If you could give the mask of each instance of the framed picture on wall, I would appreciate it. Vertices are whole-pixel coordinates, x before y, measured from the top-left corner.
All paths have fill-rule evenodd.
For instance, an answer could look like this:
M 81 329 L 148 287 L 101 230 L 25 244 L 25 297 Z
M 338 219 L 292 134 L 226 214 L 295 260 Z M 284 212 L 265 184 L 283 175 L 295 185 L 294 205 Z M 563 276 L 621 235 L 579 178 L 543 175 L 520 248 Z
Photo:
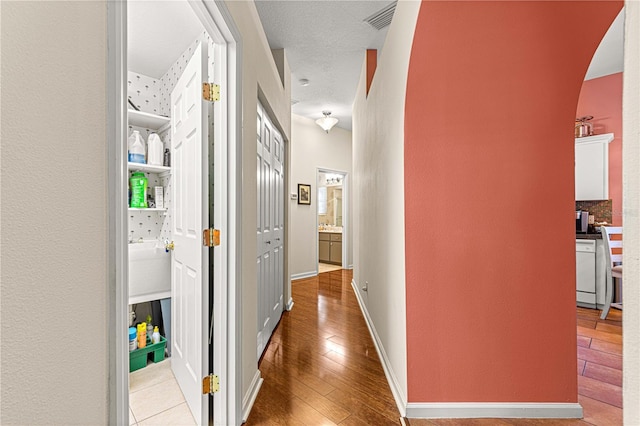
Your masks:
M 298 184 L 298 204 L 309 205 L 311 204 L 311 185 L 305 184 Z

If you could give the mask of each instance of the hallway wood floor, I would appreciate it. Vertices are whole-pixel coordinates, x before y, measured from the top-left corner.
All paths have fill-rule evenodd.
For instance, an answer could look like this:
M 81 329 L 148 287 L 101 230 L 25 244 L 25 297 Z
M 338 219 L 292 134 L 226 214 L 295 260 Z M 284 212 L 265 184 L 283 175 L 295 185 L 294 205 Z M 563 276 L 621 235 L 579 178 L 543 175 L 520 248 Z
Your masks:
M 293 311 L 284 313 L 259 365 L 264 381 L 246 425 L 400 425 L 400 417 L 370 335 L 351 286 L 352 271 L 339 270 L 292 282 Z M 453 419 L 431 420 L 405 419 L 406 424 L 413 426 L 440 425 L 577 425 L 613 426 L 622 424 L 622 375 L 621 312 L 612 308 L 607 320 L 599 320 L 600 311 L 577 308 L 578 380 L 579 402 L 584 409 L 584 420 L 502 419 Z

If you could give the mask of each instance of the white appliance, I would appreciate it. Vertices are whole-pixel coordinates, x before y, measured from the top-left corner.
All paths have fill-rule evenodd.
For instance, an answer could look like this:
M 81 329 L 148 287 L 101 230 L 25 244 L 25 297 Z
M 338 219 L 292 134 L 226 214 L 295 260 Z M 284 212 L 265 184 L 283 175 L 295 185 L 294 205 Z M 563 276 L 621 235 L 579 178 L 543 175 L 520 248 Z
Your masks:
M 592 308 L 596 308 L 596 240 L 576 240 L 576 277 L 577 303 L 578 305 Z

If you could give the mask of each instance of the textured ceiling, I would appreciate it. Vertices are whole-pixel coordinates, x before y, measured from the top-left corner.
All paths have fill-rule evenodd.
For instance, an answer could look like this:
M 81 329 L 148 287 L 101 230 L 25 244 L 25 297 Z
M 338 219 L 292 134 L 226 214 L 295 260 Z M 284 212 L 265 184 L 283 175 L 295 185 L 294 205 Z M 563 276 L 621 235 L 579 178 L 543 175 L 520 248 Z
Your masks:
M 336 126 L 351 130 L 351 110 L 365 55 L 366 49 L 382 49 L 388 27 L 378 31 L 363 20 L 391 3 L 391 0 L 367 1 L 302 1 L 258 0 L 256 4 L 271 49 L 284 48 L 292 73 L 292 113 L 314 119 L 322 117 L 322 111 L 327 110 L 340 120 Z M 308 86 L 303 86 L 298 82 L 302 79 L 310 80 Z
M 585 78 L 587 80 L 621 72 L 623 71 L 623 55 L 624 33 L 624 7 L 607 32 L 595 53 Z

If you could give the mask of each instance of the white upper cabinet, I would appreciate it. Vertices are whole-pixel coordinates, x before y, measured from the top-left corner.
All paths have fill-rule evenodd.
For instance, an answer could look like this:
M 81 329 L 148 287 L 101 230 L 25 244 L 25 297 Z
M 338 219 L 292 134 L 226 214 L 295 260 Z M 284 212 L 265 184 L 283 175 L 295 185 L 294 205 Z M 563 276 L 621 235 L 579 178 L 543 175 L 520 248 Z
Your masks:
M 604 200 L 608 199 L 608 144 L 615 138 L 613 133 L 578 138 L 575 139 L 575 200 Z

